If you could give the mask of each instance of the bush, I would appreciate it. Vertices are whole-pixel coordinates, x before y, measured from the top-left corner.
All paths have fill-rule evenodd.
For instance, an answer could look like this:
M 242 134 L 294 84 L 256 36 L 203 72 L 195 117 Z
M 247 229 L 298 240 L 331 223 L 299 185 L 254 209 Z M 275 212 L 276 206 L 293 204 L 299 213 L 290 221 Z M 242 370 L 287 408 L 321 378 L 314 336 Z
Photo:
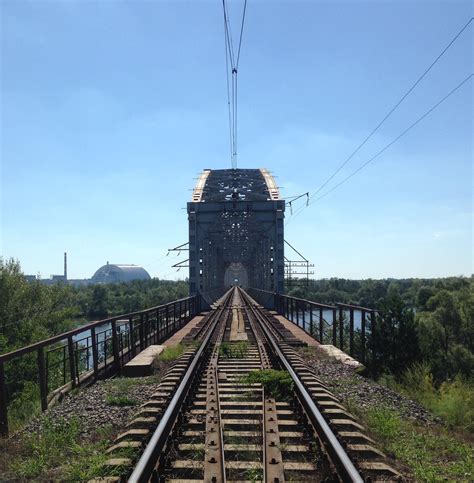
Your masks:
M 242 384 L 248 384 L 261 383 L 265 390 L 267 398 L 269 396 L 278 401 L 291 400 L 293 389 L 293 382 L 288 372 L 283 370 L 266 369 L 264 370 L 258 370 L 252 371 L 241 379 Z
M 474 386 L 471 382 L 467 381 L 458 375 L 452 382 L 443 382 L 439 390 L 439 396 L 433 402 L 433 412 L 442 418 L 449 426 L 460 427 L 469 432 L 474 432 Z
M 438 389 L 434 384 L 430 366 L 426 363 L 412 365 L 398 380 L 391 376 L 384 376 L 379 382 L 397 391 L 405 394 L 420 403 L 435 415 L 439 417 L 450 427 L 455 427 L 470 432 L 474 432 L 474 385 L 472 381 L 465 378 L 459 374 L 453 380 L 443 382 Z
M 220 345 L 219 350 L 219 356 L 224 359 L 233 358 L 243 358 L 248 349 L 248 341 L 239 341 L 241 342 L 233 343 L 225 342 Z

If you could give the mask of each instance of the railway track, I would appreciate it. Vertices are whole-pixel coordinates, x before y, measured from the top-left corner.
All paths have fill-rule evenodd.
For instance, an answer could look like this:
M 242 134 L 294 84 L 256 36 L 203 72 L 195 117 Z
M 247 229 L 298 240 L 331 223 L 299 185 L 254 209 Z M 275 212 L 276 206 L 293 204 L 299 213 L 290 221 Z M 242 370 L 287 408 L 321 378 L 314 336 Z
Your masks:
M 302 343 L 280 324 L 276 318 L 256 304 L 243 290 L 234 287 L 217 302 L 215 307 L 186 338 L 189 348 L 167 372 L 152 400 L 145 404 L 127 431 L 118 437 L 116 443 L 109 451 L 112 457 L 108 465 L 123 468 L 121 479 L 130 482 L 155 481 L 175 483 L 265 482 L 280 483 L 287 481 L 381 481 L 400 479 L 400 475 L 385 462 L 385 456 L 374 447 L 372 440 L 363 434 L 363 429 L 302 360 L 295 348 Z M 137 460 L 113 457 L 129 447 L 142 453 Z

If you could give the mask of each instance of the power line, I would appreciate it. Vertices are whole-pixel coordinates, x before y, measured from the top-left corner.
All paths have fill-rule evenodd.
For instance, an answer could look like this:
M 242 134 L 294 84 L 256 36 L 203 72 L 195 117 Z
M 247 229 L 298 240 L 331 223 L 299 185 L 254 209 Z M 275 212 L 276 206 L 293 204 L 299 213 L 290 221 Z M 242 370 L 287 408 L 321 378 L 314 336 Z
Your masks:
M 461 28 L 448 44 L 428 67 L 389 111 L 385 116 L 369 134 L 346 159 L 329 177 L 325 182 L 321 184 L 315 192 L 311 194 L 311 198 L 321 191 L 346 165 L 358 152 L 396 110 L 417 86 L 430 71 L 434 66 L 455 42 L 471 23 L 474 19 L 472 16 L 467 23 Z
M 412 129 L 417 125 L 436 109 L 458 90 L 472 78 L 474 74 L 470 74 L 447 94 L 442 98 L 427 111 L 403 131 L 399 135 L 386 145 L 373 156 L 337 184 L 317 198 L 312 200 L 309 204 L 310 205 L 320 200 L 335 190 L 354 176 L 377 158 L 395 143 L 408 133 Z M 289 221 L 295 218 L 303 210 L 299 210 Z
M 238 69 L 240 58 L 244 26 L 245 21 L 247 0 L 244 1 L 238 46 L 237 55 L 235 55 L 230 22 L 226 0 L 222 0 L 223 13 L 224 17 L 224 30 L 226 54 L 226 69 L 229 128 L 230 149 L 232 169 L 237 168 L 237 125 L 238 113 L 237 109 L 238 101 Z M 231 75 L 231 82 L 229 82 L 229 72 Z

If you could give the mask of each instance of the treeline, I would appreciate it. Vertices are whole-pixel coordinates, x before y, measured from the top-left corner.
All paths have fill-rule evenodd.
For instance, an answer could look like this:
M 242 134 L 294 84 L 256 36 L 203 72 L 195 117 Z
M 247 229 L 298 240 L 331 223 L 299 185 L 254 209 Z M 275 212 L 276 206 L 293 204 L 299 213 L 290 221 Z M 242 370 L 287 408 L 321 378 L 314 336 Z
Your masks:
M 390 291 L 397 290 L 404 303 L 408 306 L 417 309 L 424 309 L 429 298 L 440 290 L 446 290 L 450 292 L 457 292 L 472 288 L 473 278 L 461 277 L 446 277 L 448 278 L 425 279 L 379 279 L 353 280 L 336 278 L 316 280 L 310 280 L 308 286 L 288 286 L 286 292 L 290 295 L 307 299 L 321 303 L 348 303 L 373 308 L 379 308 L 383 300 L 389 295 Z
M 379 310 L 377 330 L 369 337 L 370 357 L 368 368 L 375 377 L 387 373 L 397 376 L 401 375 L 412 365 L 418 363 L 427 363 L 436 384 L 451 379 L 459 374 L 468 378 L 474 373 L 474 278 L 450 277 L 441 279 L 406 279 L 360 280 L 332 279 L 311 281 L 307 287 L 292 287 L 287 291 L 291 295 L 323 303 L 349 303 Z
M 188 283 L 181 281 L 168 281 L 156 279 L 126 283 L 76 287 L 62 283 L 54 285 L 45 285 L 40 282 L 27 282 L 23 276 L 19 262 L 12 260 L 4 260 L 0 258 L 0 354 L 65 331 L 88 321 L 131 312 L 158 305 L 188 296 Z

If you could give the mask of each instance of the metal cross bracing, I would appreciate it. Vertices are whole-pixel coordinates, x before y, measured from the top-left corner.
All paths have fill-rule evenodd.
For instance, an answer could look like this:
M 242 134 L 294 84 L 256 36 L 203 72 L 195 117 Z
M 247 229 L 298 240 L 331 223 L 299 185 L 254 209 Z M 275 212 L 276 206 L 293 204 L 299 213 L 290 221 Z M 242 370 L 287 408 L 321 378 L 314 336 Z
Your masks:
M 265 169 L 223 169 L 221 170 L 205 170 L 200 176 L 187 207 L 189 224 L 189 279 L 190 293 L 205 293 L 235 285 L 246 287 L 251 286 L 281 292 L 284 288 L 284 220 L 285 202 L 280 197 L 278 188 L 272 175 Z

